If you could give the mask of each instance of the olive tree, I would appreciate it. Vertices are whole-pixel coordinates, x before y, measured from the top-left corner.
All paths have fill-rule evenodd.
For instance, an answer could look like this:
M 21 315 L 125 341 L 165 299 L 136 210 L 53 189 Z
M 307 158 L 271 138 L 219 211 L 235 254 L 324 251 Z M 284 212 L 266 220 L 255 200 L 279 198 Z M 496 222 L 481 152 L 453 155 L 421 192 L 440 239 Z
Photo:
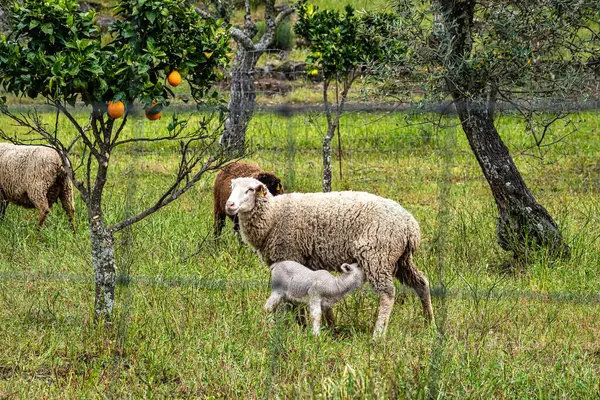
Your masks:
M 327 124 L 327 129 L 323 142 L 323 192 L 330 192 L 332 187 L 331 144 L 345 107 L 349 92 L 354 82 L 361 77 L 367 77 L 377 70 L 377 66 L 384 63 L 390 63 L 403 57 L 404 46 L 397 41 L 387 40 L 391 34 L 398 29 L 397 20 L 393 14 L 368 12 L 357 13 L 351 6 L 346 6 L 344 12 L 333 10 L 319 10 L 314 5 L 303 3 L 298 8 L 298 20 L 294 28 L 296 33 L 305 39 L 309 45 L 309 53 L 306 59 L 309 75 L 323 74 L 323 100 Z M 329 98 L 332 84 L 341 85 L 341 94 L 336 96 L 334 109 Z
M 0 36 L 0 85 L 12 95 L 44 99 L 57 110 L 55 127 L 44 124 L 37 113 L 15 113 L 2 101 L 1 111 L 18 124 L 27 128 L 34 138 L 41 138 L 57 149 L 63 160 L 63 165 L 86 206 L 91 239 L 91 255 L 95 276 L 95 316 L 109 318 L 113 310 L 115 282 L 115 233 L 143 219 L 177 199 L 191 188 L 208 171 L 218 169 L 227 160 L 218 150 L 218 133 L 206 118 L 197 124 L 174 117 L 165 132 L 143 136 L 135 133 L 126 137 L 123 133 L 135 101 L 143 104 L 150 119 L 156 119 L 162 108 L 168 106 L 173 94 L 165 84 L 166 75 L 176 69 L 189 83 L 192 98 L 199 102 L 214 96 L 210 89 L 219 72 L 228 62 L 229 34 L 221 21 L 201 18 L 184 0 L 120 0 L 114 11 L 118 19 L 110 28 L 111 42 L 103 43 L 99 28 L 94 24 L 94 11 L 79 12 L 76 0 L 24 0 L 14 6 L 11 16 L 15 29 L 9 37 Z M 170 185 L 150 206 L 120 221 L 110 221 L 103 211 L 105 189 L 110 180 L 119 181 L 111 168 L 120 153 L 115 151 L 125 146 L 171 141 L 179 142 L 180 160 Z M 89 108 L 89 118 L 87 126 L 69 106 L 81 101 Z M 57 132 L 59 115 L 68 120 L 75 132 Z M 125 106 L 124 115 L 107 113 L 108 102 Z M 23 139 L 1 130 L 2 138 L 18 141 Z
M 598 54 L 600 43 L 598 19 L 600 15 L 597 0 L 534 0 L 526 2 L 519 1 L 469 0 L 442 0 L 420 1 L 398 0 L 398 13 L 405 27 L 403 41 L 409 45 L 410 62 L 421 81 L 427 84 L 427 93 L 430 98 L 442 99 L 451 98 L 466 137 L 489 185 L 498 209 L 497 238 L 501 247 L 521 258 L 530 249 L 542 246 L 548 248 L 553 254 L 568 256 L 570 251 L 551 215 L 536 199 L 525 183 L 496 127 L 497 103 L 512 105 L 518 114 L 523 117 L 538 146 L 542 145 L 552 124 L 567 115 L 566 106 L 574 94 L 581 96 L 595 78 L 585 62 Z M 549 112 L 540 112 L 540 106 L 551 104 L 556 108 Z
M 277 27 L 283 22 L 294 12 L 294 8 L 287 5 L 276 7 L 275 0 L 265 0 L 264 13 L 265 31 L 262 37 L 256 43 L 252 40 L 258 32 L 256 24 L 252 19 L 251 0 L 244 0 L 244 23 L 242 27 L 231 27 L 231 35 L 237 46 L 231 73 L 231 79 L 230 98 L 228 106 L 229 113 L 225 124 L 225 128 L 220 143 L 221 147 L 232 153 L 245 152 L 245 140 L 248 124 L 253 115 L 256 102 L 256 93 L 254 83 L 254 70 L 259 59 L 274 43 Z M 223 1 L 213 1 L 216 12 L 222 15 L 228 14 Z M 210 18 L 210 12 L 205 9 L 197 8 L 198 13 Z

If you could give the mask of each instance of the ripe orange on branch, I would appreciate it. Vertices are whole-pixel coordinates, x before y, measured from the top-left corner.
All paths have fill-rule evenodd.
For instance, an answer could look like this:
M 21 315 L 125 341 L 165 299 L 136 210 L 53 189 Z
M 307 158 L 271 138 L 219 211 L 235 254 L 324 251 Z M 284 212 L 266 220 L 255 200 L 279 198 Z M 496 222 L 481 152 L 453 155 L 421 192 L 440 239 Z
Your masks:
M 179 85 L 181 83 L 182 79 L 180 73 L 176 70 L 174 70 L 169 74 L 167 79 L 170 85 L 174 86 L 174 87 Z
M 151 107 L 145 111 L 146 117 L 148 119 L 152 121 L 157 120 L 161 117 L 162 113 L 160 107 L 157 107 L 157 103 L 153 102 Z
M 108 106 L 108 113 L 111 118 L 116 119 L 117 119 L 123 116 L 125 111 L 125 107 L 123 102 L 122 101 L 112 102 L 114 101 L 109 101 Z

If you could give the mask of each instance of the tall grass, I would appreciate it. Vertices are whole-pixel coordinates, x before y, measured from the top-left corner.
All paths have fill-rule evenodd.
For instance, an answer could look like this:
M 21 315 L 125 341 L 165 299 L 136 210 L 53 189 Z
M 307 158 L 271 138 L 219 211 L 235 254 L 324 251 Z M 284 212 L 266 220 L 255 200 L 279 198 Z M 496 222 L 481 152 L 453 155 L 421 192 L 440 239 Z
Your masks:
M 334 189 L 366 190 L 396 200 L 416 216 L 424 239 L 415 260 L 431 281 L 438 329 L 424 327 L 419 303 L 409 290 L 405 301 L 396 303 L 385 341 L 370 341 L 379 301 L 368 285 L 336 306 L 336 330 L 315 338 L 287 313 L 271 327 L 262 309 L 268 295 L 269 271 L 249 248 L 239 244 L 229 225 L 219 240 L 212 239 L 212 176 L 208 176 L 182 199 L 116 237 L 119 280 L 115 320 L 111 326 L 93 325 L 93 281 L 85 208 L 77 197 L 78 234 L 73 236 L 60 206 L 54 209 L 39 235 L 35 229 L 36 212 L 10 206 L 0 229 L 0 397 L 35 398 L 113 397 L 238 398 L 276 397 L 365 398 L 414 397 L 499 398 L 589 397 L 598 396 L 599 286 L 600 235 L 598 114 L 583 114 L 575 132 L 539 158 L 521 123 L 506 114 L 497 123 L 526 181 L 540 202 L 555 216 L 573 250 L 571 260 L 554 262 L 541 252 L 528 267 L 505 268 L 512 259 L 495 244 L 495 204 L 460 128 L 437 129 L 407 120 L 403 114 L 350 113 L 342 119 L 344 181 L 334 172 Z M 318 191 L 321 187 L 320 147 L 324 122 L 323 115 L 307 114 L 286 118 L 271 114 L 257 114 L 248 133 L 254 150 L 250 159 L 286 178 L 294 191 Z M 151 203 L 166 185 L 177 164 L 176 146 L 154 145 L 128 148 L 114 155 L 105 207 L 106 218 L 116 220 Z M 123 135 L 153 135 L 167 127 L 168 111 L 158 123 L 134 118 Z M 66 135 L 71 127 L 61 120 L 61 133 Z M 560 138 L 563 127 L 550 133 Z

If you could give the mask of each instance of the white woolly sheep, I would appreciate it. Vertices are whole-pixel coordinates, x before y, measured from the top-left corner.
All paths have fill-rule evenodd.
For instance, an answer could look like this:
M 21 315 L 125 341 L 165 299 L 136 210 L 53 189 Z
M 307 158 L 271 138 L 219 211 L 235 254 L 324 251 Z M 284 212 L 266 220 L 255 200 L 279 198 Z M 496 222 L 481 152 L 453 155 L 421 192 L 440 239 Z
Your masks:
M 43 146 L 31 146 L 15 145 L 8 143 L 0 143 L 0 217 L 3 217 L 9 202 L 27 208 L 36 208 L 41 212 L 38 222 L 38 229 L 42 226 L 53 204 L 59 199 L 70 221 L 72 229 L 75 233 L 74 212 L 74 202 L 72 185 L 63 166 L 62 159 L 54 148 Z
M 334 270 L 344 263 L 357 262 L 364 270 L 368 281 L 380 297 L 379 313 L 374 331 L 375 337 L 385 334 L 395 298 L 394 275 L 402 283 L 414 289 L 420 298 L 425 316 L 432 323 L 434 319 L 428 280 L 413 264 L 413 254 L 420 242 L 420 228 L 415 218 L 396 202 L 364 192 L 300 193 L 286 194 L 274 197 L 266 190 L 265 185 L 253 178 L 237 178 L 232 181 L 232 193 L 226 204 L 226 210 L 229 215 L 238 214 L 242 239 L 258 252 L 267 265 L 291 259 L 314 270 L 321 269 Z
M 333 314 L 332 307 L 349 293 L 363 285 L 364 281 L 364 272 L 356 263 L 352 264 L 345 263 L 339 268 L 344 272 L 339 276 L 334 276 L 327 271 L 323 270 L 314 271 L 294 261 L 287 261 L 271 264 L 271 275 L 272 293 L 265 305 L 265 309 L 270 312 L 274 312 L 279 305 L 283 302 L 299 303 L 308 305 L 313 327 L 313 334 L 319 335 L 320 329 L 321 315 L 324 314 L 329 324 L 333 324 Z

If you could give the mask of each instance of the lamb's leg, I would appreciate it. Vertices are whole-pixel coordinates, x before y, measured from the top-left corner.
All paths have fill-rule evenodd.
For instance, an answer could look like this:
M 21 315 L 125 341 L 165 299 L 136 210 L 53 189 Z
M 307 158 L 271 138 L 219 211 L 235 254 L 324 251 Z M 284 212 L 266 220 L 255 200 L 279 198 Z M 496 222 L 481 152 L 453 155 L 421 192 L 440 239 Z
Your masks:
M 321 299 L 318 297 L 314 297 L 316 298 L 311 299 L 309 305 L 309 309 L 311 317 L 312 323 L 312 331 L 314 335 L 320 335 L 321 307 Z
M 66 213 L 68 217 L 70 222 L 71 228 L 74 234 L 76 233 L 75 216 L 75 210 L 74 201 L 73 188 L 71 182 L 68 177 L 65 177 L 63 182 L 59 196 L 63 209 Z
M 423 310 L 427 321 L 432 324 L 435 323 L 431 300 L 429 282 L 423 273 L 414 267 L 410 258 L 407 263 L 403 265 L 399 265 L 396 274 L 397 278 L 404 284 L 414 289 L 421 301 Z
M 283 300 L 283 296 L 281 293 L 277 292 L 272 292 L 271 296 L 268 299 L 264 307 L 269 313 L 274 313 L 277 308 L 282 301 Z
M 333 329 L 335 325 L 334 316 L 333 312 L 331 307 L 327 306 L 323 306 L 322 309 L 323 313 L 325 317 L 325 322 L 328 328 Z

